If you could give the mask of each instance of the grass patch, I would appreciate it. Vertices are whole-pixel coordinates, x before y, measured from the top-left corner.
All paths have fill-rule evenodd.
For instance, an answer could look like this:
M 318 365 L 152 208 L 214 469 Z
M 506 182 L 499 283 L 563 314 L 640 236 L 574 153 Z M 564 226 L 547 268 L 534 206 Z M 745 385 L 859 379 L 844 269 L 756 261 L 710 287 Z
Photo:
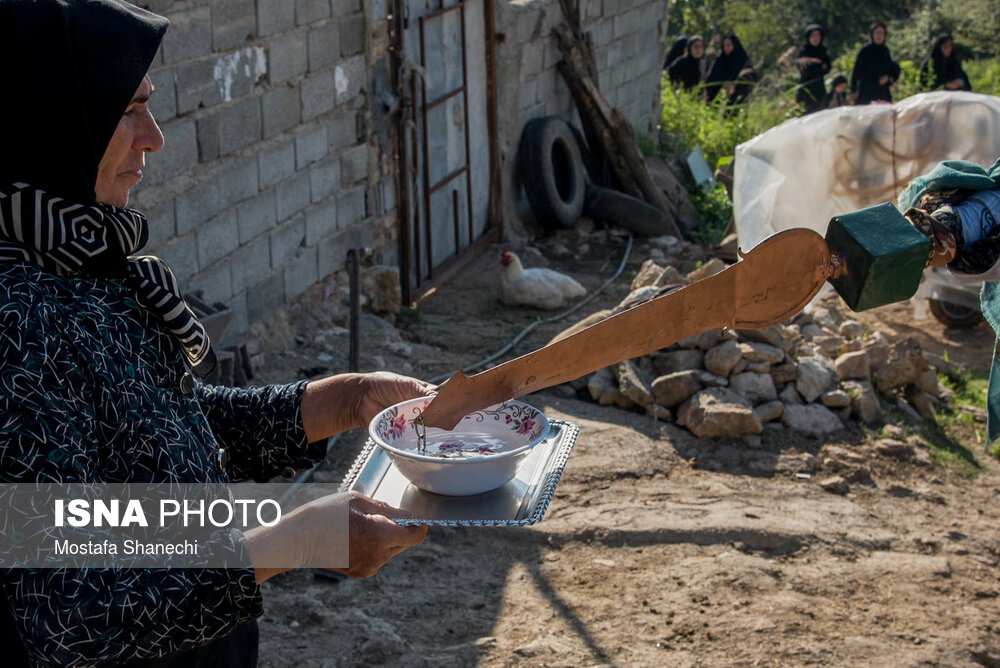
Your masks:
M 935 414 L 934 420 L 926 420 L 923 435 L 929 446 L 930 454 L 934 462 L 967 475 L 975 475 L 982 467 L 975 454 L 986 442 L 986 425 L 977 419 L 976 413 L 985 407 L 989 371 L 984 369 L 964 370 L 950 368 L 947 372 L 939 374 L 939 383 L 954 392 L 951 406 Z M 972 407 L 975 411 L 962 410 L 962 406 Z

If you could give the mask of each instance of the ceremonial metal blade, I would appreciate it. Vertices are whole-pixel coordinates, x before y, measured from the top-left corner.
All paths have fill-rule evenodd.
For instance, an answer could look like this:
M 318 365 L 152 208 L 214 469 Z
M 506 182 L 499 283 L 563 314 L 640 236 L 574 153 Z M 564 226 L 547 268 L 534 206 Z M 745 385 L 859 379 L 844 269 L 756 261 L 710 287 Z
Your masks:
M 444 385 L 422 414 L 424 426 L 452 429 L 465 415 L 498 403 L 576 379 L 596 370 L 659 350 L 685 338 L 718 328 L 763 328 L 791 317 L 809 303 L 836 268 L 823 237 L 811 230 L 793 229 L 776 234 L 747 253 L 740 253 L 740 261 L 717 274 L 608 318 L 573 335 L 471 377 L 458 370 Z

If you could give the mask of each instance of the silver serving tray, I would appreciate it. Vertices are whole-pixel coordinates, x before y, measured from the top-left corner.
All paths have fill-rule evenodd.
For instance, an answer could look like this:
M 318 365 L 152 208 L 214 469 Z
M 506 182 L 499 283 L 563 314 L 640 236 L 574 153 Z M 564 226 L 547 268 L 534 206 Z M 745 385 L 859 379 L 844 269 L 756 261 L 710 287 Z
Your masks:
M 409 511 L 413 517 L 393 520 L 399 525 L 458 526 L 497 526 L 508 527 L 533 525 L 542 519 L 552 498 L 579 431 L 578 425 L 560 420 L 550 420 L 550 432 L 543 441 L 535 446 L 519 467 L 514 478 L 498 489 L 478 495 L 460 497 L 439 495 L 421 490 L 405 479 L 382 449 L 369 439 L 341 486 L 340 491 L 357 491 L 369 497 Z

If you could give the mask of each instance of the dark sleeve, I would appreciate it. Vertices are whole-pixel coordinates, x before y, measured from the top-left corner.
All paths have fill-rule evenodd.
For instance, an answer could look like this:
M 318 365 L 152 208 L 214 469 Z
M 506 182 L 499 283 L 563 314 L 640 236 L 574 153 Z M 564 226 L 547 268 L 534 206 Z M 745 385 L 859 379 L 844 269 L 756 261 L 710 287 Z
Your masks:
M 858 52 L 851 72 L 850 83 L 850 91 L 855 94 L 859 90 L 863 74 L 863 68 L 865 67 L 864 48 Z
M 887 73 L 892 80 L 894 81 L 898 80 L 900 75 L 901 71 L 900 65 L 889 57 L 888 62 L 888 71 Z
M 230 633 L 238 624 L 262 613 L 262 599 L 251 568 L 226 569 L 7 569 L 0 572 L 0 580 L 15 627 L 31 660 L 39 665 L 80 666 L 115 664 L 138 658 L 153 657 L 193 647 Z M 4 481 L 92 482 L 100 472 L 95 452 L 102 446 L 98 417 L 93 407 L 88 381 L 54 325 L 36 314 L 30 303 L 12 299 L 9 290 L 0 314 L 0 469 Z M 218 532 L 210 547 L 215 553 L 228 552 L 227 563 L 249 564 L 246 539 L 240 532 Z
M 300 403 L 307 381 L 301 381 L 295 384 L 240 388 L 202 385 L 196 391 L 203 410 L 217 440 L 228 456 L 227 472 L 234 481 L 251 479 L 264 482 L 279 474 L 287 467 L 295 469 L 310 467 L 326 455 L 326 443 L 322 441 L 310 445 L 307 441 L 300 414 Z

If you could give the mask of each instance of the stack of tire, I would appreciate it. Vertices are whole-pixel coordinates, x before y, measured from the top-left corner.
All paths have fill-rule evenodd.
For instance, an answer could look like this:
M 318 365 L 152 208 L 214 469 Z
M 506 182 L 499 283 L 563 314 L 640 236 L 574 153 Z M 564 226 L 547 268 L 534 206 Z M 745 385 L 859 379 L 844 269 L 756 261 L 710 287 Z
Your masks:
M 581 134 L 564 121 L 556 117 L 544 117 L 529 121 L 525 126 L 519 144 L 518 165 L 527 200 L 539 224 L 550 229 L 571 229 L 582 215 L 620 226 L 638 234 L 657 236 L 665 233 L 666 218 L 664 213 L 639 199 L 613 189 L 603 186 L 604 182 Z

